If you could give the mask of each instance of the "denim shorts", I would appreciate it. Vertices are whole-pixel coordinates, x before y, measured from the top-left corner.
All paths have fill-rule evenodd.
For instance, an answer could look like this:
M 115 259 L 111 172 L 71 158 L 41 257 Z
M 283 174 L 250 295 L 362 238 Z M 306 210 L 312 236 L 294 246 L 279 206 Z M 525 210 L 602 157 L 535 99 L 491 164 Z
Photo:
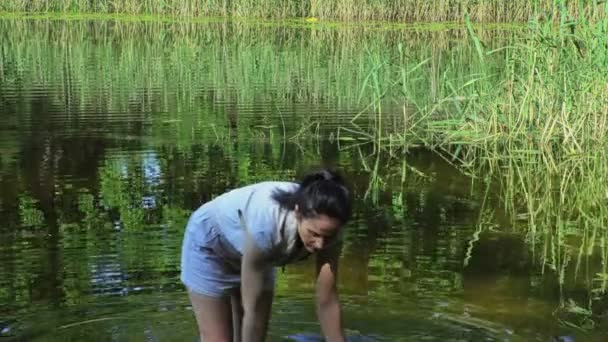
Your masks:
M 238 293 L 241 285 L 241 255 L 222 235 L 210 214 L 200 210 L 196 211 L 197 219 L 193 219 L 194 215 L 190 218 L 184 234 L 181 255 L 181 272 L 180 279 L 189 291 L 202 295 L 213 297 L 223 297 Z M 276 271 L 272 267 L 264 276 L 264 288 L 270 290 L 274 288 Z

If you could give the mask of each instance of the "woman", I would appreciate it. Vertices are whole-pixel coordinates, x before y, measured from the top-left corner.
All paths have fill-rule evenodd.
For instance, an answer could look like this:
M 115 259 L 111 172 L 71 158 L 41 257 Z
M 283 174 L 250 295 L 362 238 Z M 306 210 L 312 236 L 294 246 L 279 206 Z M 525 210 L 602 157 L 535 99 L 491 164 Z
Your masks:
M 329 170 L 323 170 L 304 177 L 299 183 L 283 182 L 263 182 L 232 190 L 201 206 L 191 216 L 186 229 L 182 249 L 182 268 L 181 279 L 187 288 L 197 322 L 201 339 L 206 342 L 225 341 L 263 341 L 266 336 L 274 292 L 275 268 L 304 259 L 311 254 L 317 254 L 317 271 L 316 292 L 317 311 L 322 330 L 328 341 L 344 341 L 341 310 L 336 287 L 337 271 L 342 227 L 349 220 L 351 212 L 351 200 L 349 191 L 339 175 Z

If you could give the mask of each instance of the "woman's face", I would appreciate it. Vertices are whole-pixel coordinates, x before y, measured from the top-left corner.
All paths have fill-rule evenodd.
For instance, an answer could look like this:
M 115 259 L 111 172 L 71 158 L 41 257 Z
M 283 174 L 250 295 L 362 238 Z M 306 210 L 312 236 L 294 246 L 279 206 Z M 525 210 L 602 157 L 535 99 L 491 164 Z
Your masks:
M 298 212 L 297 207 L 296 208 L 296 214 L 298 218 L 299 225 L 298 226 L 298 232 L 305 247 L 309 252 L 314 253 L 320 251 L 332 242 L 337 236 L 341 226 L 339 220 L 328 216 L 324 214 L 320 214 L 313 217 L 307 218 L 302 217 Z

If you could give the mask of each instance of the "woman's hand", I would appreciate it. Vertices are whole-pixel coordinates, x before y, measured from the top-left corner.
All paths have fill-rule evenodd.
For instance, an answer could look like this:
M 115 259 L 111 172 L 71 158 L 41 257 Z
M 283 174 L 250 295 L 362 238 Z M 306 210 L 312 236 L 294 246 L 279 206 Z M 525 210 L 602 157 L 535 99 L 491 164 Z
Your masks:
M 328 342 L 341 342 L 345 341 L 342 318 L 341 307 L 339 300 L 337 289 L 337 275 L 338 263 L 340 252 L 340 246 L 337 245 L 329 249 L 321 251 L 317 256 L 317 276 L 316 293 L 317 313 L 323 333 Z

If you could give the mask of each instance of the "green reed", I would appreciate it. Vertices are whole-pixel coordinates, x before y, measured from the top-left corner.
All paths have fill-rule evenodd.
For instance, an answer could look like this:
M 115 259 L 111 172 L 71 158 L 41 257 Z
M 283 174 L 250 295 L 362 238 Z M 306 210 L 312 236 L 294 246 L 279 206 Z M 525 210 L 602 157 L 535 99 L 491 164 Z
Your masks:
M 608 194 L 606 179 L 606 141 L 608 110 L 608 98 L 606 90 L 608 65 L 608 46 L 602 38 L 606 33 L 606 21 L 593 24 L 575 20 L 563 15 L 557 28 L 547 23 L 536 22 L 531 25 L 531 39 L 521 46 L 515 46 L 514 54 L 506 54 L 508 71 L 513 76 L 498 89 L 505 95 L 495 94 L 497 100 L 479 103 L 478 111 L 491 114 L 469 126 L 478 132 L 485 130 L 491 138 L 469 149 L 467 157 L 461 153 L 461 158 L 475 160 L 471 173 L 481 175 L 490 170 L 490 174 L 502 184 L 496 188 L 514 227 L 523 231 L 546 272 L 555 272 L 561 286 L 566 285 L 573 293 L 580 287 L 588 292 L 588 303 L 577 303 L 569 300 L 570 292 L 562 288 L 562 314 L 568 318 L 567 324 L 583 325 L 590 330 L 595 323 L 587 317 L 604 310 L 600 296 L 606 292 L 606 268 L 589 262 L 595 255 L 601 256 L 603 266 L 607 254 L 608 214 L 604 209 Z M 576 310 L 578 304 L 583 305 L 586 310 Z
M 312 0 L 308 1 L 250 0 L 140 0 L 136 1 L 124 0 L 101 0 L 97 1 L 75 0 L 4 0 L 0 5 L 0 11 L 25 12 L 103 13 L 148 14 L 178 16 L 239 16 L 273 18 L 316 17 L 321 19 L 356 20 L 371 20 L 416 22 L 462 21 L 465 13 L 469 13 L 473 21 L 504 22 L 525 21 L 536 15 L 548 16 L 565 9 L 574 14 L 596 19 L 603 15 L 601 8 L 605 2 L 596 0 L 556 1 L 511 1 L 507 2 L 495 0 L 454 0 L 442 2 L 432 2 L 416 0 L 349 0 L 327 1 Z
M 531 249 L 541 263 L 543 272 L 553 272 L 561 285 L 561 312 L 566 324 L 592 326 L 605 307 L 601 300 L 608 287 L 608 271 L 604 266 L 608 257 L 608 213 L 604 208 L 608 199 L 608 188 L 606 180 L 608 119 L 608 45 L 605 39 L 608 32 L 608 19 L 592 22 L 563 11 L 555 21 L 539 19 L 531 21 L 527 31 L 510 45 L 488 47 L 468 20 L 466 24 L 470 42 L 470 50 L 453 51 L 442 63 L 438 73 L 433 54 L 428 59 L 411 61 L 404 58 L 400 46 L 398 55 L 390 55 L 383 51 L 373 56 L 380 61 L 370 65 L 367 72 L 387 76 L 381 91 L 367 84 L 362 85 L 362 90 L 375 95 L 367 111 L 380 120 L 388 121 L 383 130 L 376 127 L 359 135 L 361 139 L 366 138 L 384 152 L 398 156 L 396 152 L 421 144 L 436 151 L 448 161 L 473 178 L 474 182 L 496 197 L 511 223 L 503 229 L 524 234 Z M 480 216 L 480 229 L 471 240 L 470 251 L 475 241 L 488 225 L 484 224 L 492 214 L 483 212 Z M 588 303 L 578 303 L 569 299 L 578 289 L 583 289 L 588 295 Z M 425 80 L 426 97 L 415 96 L 419 79 Z M 462 65 L 459 52 L 471 58 L 468 64 Z M 598 255 L 602 261 L 601 265 L 589 261 Z M 344 130 L 356 135 L 351 127 Z M 354 120 L 353 127 L 359 127 Z
M 380 93 L 375 89 L 369 89 L 369 93 L 376 94 L 372 103 L 386 102 L 403 106 L 402 116 L 393 108 L 381 110 L 376 106 L 376 116 L 392 116 L 402 128 L 388 132 L 374 130 L 374 135 L 385 135 L 378 139 L 391 143 L 393 139 L 412 142 L 416 140 L 449 153 L 456 159 L 465 159 L 463 148 L 452 154 L 449 145 L 473 146 L 484 149 L 490 157 L 504 150 L 518 150 L 532 141 L 536 150 L 557 149 L 565 153 L 583 153 L 596 144 L 605 140 L 608 127 L 606 122 L 608 114 L 606 83 L 608 78 L 608 46 L 605 41 L 607 20 L 591 23 L 563 17 L 557 26 L 549 22 L 535 21 L 530 24 L 527 34 L 522 35 L 522 39 L 511 45 L 488 48 L 469 24 L 468 29 L 471 41 L 471 49 L 454 50 L 447 59 L 441 59 L 441 69 L 436 73 L 437 65 L 432 59 L 410 62 L 398 56 L 378 55 L 381 61 L 368 69 L 372 76 L 390 74 L 382 84 L 386 88 Z M 419 102 L 420 97 L 412 94 L 421 84 L 414 81 L 423 77 L 427 83 L 424 89 L 428 94 L 423 104 Z M 459 53 L 472 59 L 465 65 Z M 368 84 L 363 84 L 362 89 L 370 88 Z M 397 134 L 391 138 L 389 133 Z

